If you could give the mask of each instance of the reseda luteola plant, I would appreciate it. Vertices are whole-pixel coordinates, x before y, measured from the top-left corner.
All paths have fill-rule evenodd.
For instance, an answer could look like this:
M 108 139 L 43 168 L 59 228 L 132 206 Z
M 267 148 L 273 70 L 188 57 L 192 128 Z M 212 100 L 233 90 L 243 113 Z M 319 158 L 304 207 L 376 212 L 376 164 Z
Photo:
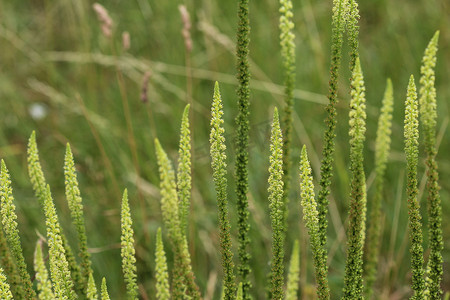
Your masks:
M 381 207 L 383 203 L 383 180 L 388 160 L 392 130 L 393 92 L 392 83 L 388 80 L 379 119 L 375 153 L 375 193 L 373 198 L 367 197 L 364 157 L 366 125 L 365 87 L 359 53 L 359 12 L 356 0 L 333 0 L 331 64 L 326 124 L 323 145 L 318 194 L 316 198 L 311 168 L 306 147 L 303 146 L 299 160 L 300 171 L 298 199 L 300 203 L 298 211 L 288 212 L 286 208 L 292 163 L 290 153 L 292 138 L 293 89 L 295 82 L 295 48 L 292 17 L 293 4 L 288 0 L 280 0 L 280 43 L 285 73 L 285 108 L 282 116 L 274 107 L 270 144 L 267 208 L 269 212 L 272 230 L 272 244 L 269 282 L 254 285 L 268 286 L 270 299 L 298 300 L 299 284 L 299 242 L 294 241 L 287 273 L 285 252 L 288 213 L 303 214 L 304 224 L 308 232 L 317 287 L 316 291 L 318 299 L 331 299 L 328 277 L 327 246 L 327 229 L 328 197 L 331 192 L 331 185 L 337 115 L 336 109 L 339 71 L 345 32 L 350 50 L 350 66 L 351 72 L 349 125 L 351 177 L 347 239 L 347 254 L 341 299 L 370 299 L 376 289 L 378 256 L 381 245 Z M 33 263 L 34 276 L 30 276 L 22 250 L 10 177 L 5 161 L 1 160 L 0 181 L 0 299 L 108 299 L 107 278 L 103 277 L 99 289 L 96 283 L 89 252 L 81 197 L 71 148 L 67 144 L 64 165 L 65 195 L 77 236 L 79 258 L 77 259 L 63 232 L 49 186 L 46 182 L 39 158 L 34 131 L 28 143 L 28 166 L 30 179 L 45 220 L 46 238 L 40 236 L 36 244 Z M 442 216 L 436 157 L 436 96 L 434 71 L 439 31 L 433 37 L 425 51 L 421 73 L 419 98 L 412 75 L 408 85 L 405 106 L 404 132 L 407 173 L 406 199 L 408 206 L 413 299 L 441 299 L 442 262 Z M 222 299 L 251 299 L 252 289 L 249 246 L 248 171 L 250 76 L 248 61 L 249 37 L 249 0 L 239 0 L 239 22 L 237 38 L 238 115 L 236 119 L 237 141 L 235 170 L 237 217 L 236 231 L 232 225 L 229 214 L 228 176 L 222 96 L 217 81 L 214 86 L 210 128 L 210 156 L 218 210 L 218 225 L 222 270 Z M 155 259 L 156 299 L 202 299 L 202 293 L 196 282 L 188 246 L 188 226 L 191 195 L 191 141 L 189 123 L 189 104 L 184 111 L 181 122 L 178 164 L 176 174 L 168 156 L 156 138 L 155 145 L 160 178 L 161 208 L 164 227 L 170 241 L 173 261 L 169 261 L 164 247 L 161 227 L 156 232 Z M 128 299 L 139 299 L 133 222 L 126 188 L 121 200 L 121 246 L 122 270 Z M 429 250 L 424 248 L 418 189 L 419 137 L 419 112 L 425 144 L 427 174 Z M 233 234 L 237 236 L 237 256 L 239 263 L 235 265 L 232 241 Z M 427 263 L 423 257 L 425 250 L 430 253 Z M 308 262 L 302 262 L 305 268 Z

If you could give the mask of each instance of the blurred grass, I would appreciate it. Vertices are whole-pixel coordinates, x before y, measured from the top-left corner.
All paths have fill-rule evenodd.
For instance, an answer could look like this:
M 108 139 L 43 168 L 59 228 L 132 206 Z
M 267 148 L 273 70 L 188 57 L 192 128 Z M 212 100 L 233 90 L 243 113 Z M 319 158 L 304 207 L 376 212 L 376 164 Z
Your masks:
M 101 276 L 106 276 L 111 294 L 115 299 L 125 292 L 121 275 L 119 243 L 120 225 L 119 207 L 122 190 L 128 187 L 136 233 L 139 280 L 147 296 L 154 293 L 153 266 L 156 229 L 160 224 L 158 178 L 153 142 L 156 135 L 175 162 L 180 121 L 184 105 L 192 96 L 194 125 L 193 200 L 189 233 L 193 264 L 202 290 L 211 289 L 218 298 L 220 277 L 216 207 L 209 166 L 209 111 L 215 79 L 220 82 L 224 102 L 229 158 L 233 152 L 235 105 L 234 52 L 236 3 L 202 0 L 170 1 L 109 1 L 104 3 L 114 22 L 113 38 L 102 36 L 98 21 L 89 1 L 0 1 L 0 155 L 7 163 L 12 175 L 26 257 L 30 266 L 37 231 L 44 233 L 43 220 L 27 176 L 25 154 L 27 139 L 33 129 L 37 131 L 42 163 L 56 199 L 62 223 L 69 235 L 74 237 L 63 189 L 62 171 L 65 142 L 71 143 L 79 173 L 80 185 L 86 209 L 88 244 L 93 253 L 94 277 L 99 285 Z M 368 124 L 365 162 L 369 188 L 369 202 L 376 123 L 386 77 L 392 78 L 395 94 L 393 142 L 387 173 L 384 206 L 384 230 L 379 284 L 380 298 L 400 299 L 409 294 L 408 284 L 410 280 L 406 204 L 404 200 L 403 109 L 407 80 L 412 72 L 417 78 L 424 49 L 435 31 L 441 30 L 436 75 L 440 136 L 438 160 L 442 187 L 445 273 L 450 275 L 450 219 L 446 217 L 450 212 L 450 162 L 447 154 L 450 150 L 449 122 L 450 34 L 450 4 L 447 0 L 397 1 L 361 1 L 361 57 L 367 90 Z M 283 79 L 278 41 L 278 1 L 251 1 L 251 41 L 250 52 L 252 69 L 250 183 L 251 230 L 256 298 L 262 298 L 270 248 L 267 194 L 269 121 L 273 107 L 283 105 Z M 297 56 L 297 87 L 295 103 L 293 154 L 294 164 L 288 238 L 290 250 L 294 239 L 301 235 L 301 281 L 304 298 L 311 298 L 312 266 L 305 263 L 310 256 L 304 230 L 300 222 L 297 167 L 301 146 L 307 143 L 316 180 L 318 175 L 329 69 L 331 2 L 303 0 L 294 3 Z M 345 254 L 345 229 L 349 190 L 348 165 L 348 59 L 344 57 L 339 98 L 336 158 L 329 226 L 330 284 L 335 298 L 341 293 Z M 181 35 L 182 22 L 176 6 L 184 2 L 191 14 L 194 46 L 191 55 L 192 95 L 187 95 L 184 41 Z M 140 101 L 143 77 L 146 71 L 151 73 L 148 88 L 148 104 Z M 131 34 L 131 48 L 127 51 L 122 50 L 121 35 L 124 30 Z M 37 105 L 44 108 L 46 115 L 40 119 L 32 116 L 31 111 Z M 131 119 L 128 128 L 124 109 L 127 100 Z M 443 288 L 450 291 L 450 278 L 445 275 Z M 421 178 L 421 190 L 423 195 L 425 179 Z M 424 165 L 422 160 L 419 169 L 423 175 Z M 230 196 L 234 189 L 231 175 Z M 229 159 L 230 175 L 234 163 Z

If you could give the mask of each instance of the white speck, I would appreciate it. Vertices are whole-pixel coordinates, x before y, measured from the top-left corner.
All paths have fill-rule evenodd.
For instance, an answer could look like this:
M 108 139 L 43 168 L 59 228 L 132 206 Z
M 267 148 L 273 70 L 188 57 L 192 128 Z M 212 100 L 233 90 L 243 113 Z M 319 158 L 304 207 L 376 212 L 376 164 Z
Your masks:
M 31 117 L 35 120 L 41 120 L 45 118 L 48 114 L 48 110 L 46 105 L 39 103 L 35 103 L 31 105 L 28 110 Z

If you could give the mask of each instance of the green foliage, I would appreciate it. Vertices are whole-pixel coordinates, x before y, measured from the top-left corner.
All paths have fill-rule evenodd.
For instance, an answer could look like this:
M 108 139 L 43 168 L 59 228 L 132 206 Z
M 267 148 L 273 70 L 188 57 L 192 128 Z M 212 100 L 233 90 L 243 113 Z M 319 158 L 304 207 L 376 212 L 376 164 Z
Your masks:
M 294 243 L 290 261 L 289 265 L 289 269 L 287 279 L 286 293 L 285 300 L 297 300 L 297 294 L 299 286 L 299 277 L 300 267 L 299 263 L 300 257 L 299 245 L 299 241 L 295 239 Z
M 416 87 L 414 81 L 414 77 L 411 75 L 408 86 L 405 104 L 405 118 L 404 125 L 405 149 L 407 164 L 407 193 L 409 220 L 409 230 L 412 274 L 412 288 L 414 291 L 414 295 L 412 299 L 424 299 L 424 294 L 425 286 L 423 264 L 423 245 L 422 228 L 419 202 L 417 198 L 418 193 L 417 180 L 418 149 L 419 141 L 419 129 L 418 131 L 419 122 L 418 117 L 419 117 Z
M 161 228 L 158 228 L 156 240 L 156 250 L 155 254 L 156 258 L 156 264 L 155 268 L 156 272 L 156 281 L 157 279 L 156 288 L 157 291 L 156 296 L 158 300 L 166 300 L 170 299 L 170 292 L 169 281 L 168 270 L 164 248 L 162 240 L 161 232 Z
M 365 251 L 366 261 L 364 265 L 366 295 L 369 300 L 373 292 L 373 285 L 376 279 L 377 273 L 377 269 L 379 258 L 381 230 L 380 224 L 381 222 L 381 201 L 383 198 L 383 188 L 386 166 L 390 149 L 392 128 L 393 94 L 392 81 L 388 79 L 382 103 L 381 112 L 378 119 L 378 124 L 375 149 L 375 194 L 371 202 L 370 210 L 369 225 L 367 231 L 367 237 Z
M 250 31 L 249 8 L 249 0 L 239 0 L 238 7 L 238 22 L 236 51 L 237 63 L 237 78 L 239 83 L 237 90 L 237 98 L 238 114 L 236 118 L 237 135 L 236 142 L 236 159 L 235 168 L 238 221 L 238 240 L 239 242 L 238 255 L 240 263 L 238 267 L 238 271 L 242 284 L 243 299 L 246 300 L 250 299 L 249 291 L 251 286 L 249 279 L 249 275 L 251 270 L 249 264 L 250 258 L 250 254 L 247 248 L 250 241 L 248 234 L 250 228 L 248 220 L 249 215 L 247 194 L 248 190 L 248 167 L 249 113 L 249 98 L 250 92 L 249 87 L 250 75 L 248 58 L 249 54 L 249 39 Z
M 17 221 L 17 216 L 15 212 L 15 206 L 13 203 L 14 199 L 12 193 L 11 182 L 9 172 L 3 160 L 1 160 L 0 189 L 1 214 L 2 228 L 5 232 L 7 241 L 9 245 L 9 248 L 16 263 L 20 277 L 20 284 L 23 289 L 25 289 L 25 295 L 28 300 L 36 297 L 36 294 L 32 287 L 29 274 L 27 272 L 27 267 L 23 256 Z
M 94 278 L 93 277 L 92 273 L 89 273 L 88 278 L 87 293 L 86 291 L 87 297 L 87 299 L 92 300 L 97 300 L 98 298 L 98 294 Z
M 2 268 L 0 268 L 0 299 L 3 299 L 8 300 L 13 299 L 12 293 L 11 293 L 9 284 L 8 283 L 5 276 Z
M 138 299 L 138 289 L 136 280 L 137 276 L 134 240 L 134 232 L 132 226 L 132 222 L 128 200 L 128 193 L 126 188 L 123 194 L 122 202 L 121 215 L 121 247 L 122 267 L 125 280 L 127 288 L 128 299 Z
M 45 263 L 42 251 L 42 241 L 38 240 L 35 251 L 34 260 L 34 264 L 35 276 L 38 283 L 37 287 L 39 294 L 39 300 L 49 300 L 56 299 L 52 290 L 52 284 L 48 277 L 48 272 Z
M 300 168 L 300 175 L 301 205 L 303 208 L 303 218 L 310 237 L 310 244 L 312 249 L 315 269 L 316 279 L 318 285 L 317 292 L 318 299 L 330 299 L 330 294 L 327 276 L 328 271 L 327 262 L 327 256 L 320 240 L 319 223 L 317 204 L 315 198 L 314 188 L 308 156 L 307 155 L 306 146 L 303 146 L 302 150 Z
M 78 183 L 72 151 L 69 144 L 67 144 L 65 156 L 64 172 L 65 176 L 65 191 L 66 197 L 71 214 L 73 224 L 74 224 L 77 232 L 79 253 L 81 260 L 81 274 L 82 278 L 88 278 L 92 272 L 91 265 L 90 255 L 88 252 L 86 230 L 84 222 L 83 205 Z M 82 289 L 84 290 L 87 288 L 87 284 Z M 85 284 L 89 283 L 85 280 L 83 280 Z
M 292 139 L 292 121 L 293 105 L 295 81 L 296 77 L 295 66 L 296 59 L 295 54 L 295 36 L 293 32 L 294 27 L 293 18 L 293 6 L 291 0 L 280 0 L 280 7 L 279 11 L 281 14 L 279 21 L 280 37 L 281 53 L 283 60 L 283 64 L 285 75 L 284 86 L 285 84 L 285 98 L 284 115 L 282 123 L 283 135 L 283 186 L 284 192 L 283 201 L 285 204 L 284 209 L 287 210 L 287 206 L 290 182 L 291 156 L 290 158 Z
M 236 288 L 234 272 L 233 254 L 231 248 L 232 246 L 230 232 L 230 224 L 228 214 L 227 184 L 226 157 L 225 150 L 226 150 L 223 124 L 224 122 L 223 118 L 222 101 L 218 82 L 215 83 L 213 101 L 211 111 L 210 153 L 211 157 L 211 163 L 217 198 L 219 226 L 220 234 L 219 232 L 221 252 L 221 259 L 224 276 L 223 282 L 224 290 L 224 299 L 230 300 L 235 298 L 236 293 Z
M 188 104 L 185 108 L 182 119 L 180 139 L 179 148 L 179 158 L 177 174 L 177 186 L 179 205 L 180 225 L 183 231 L 184 235 L 186 235 L 186 230 L 188 218 L 190 204 L 191 188 L 191 152 L 189 122 L 189 109 L 190 105 Z
M 327 218 L 329 201 L 327 197 L 329 196 L 330 192 L 331 179 L 333 175 L 332 166 L 334 159 L 333 157 L 335 149 L 335 131 L 337 120 L 336 103 L 337 105 L 338 78 L 341 61 L 342 52 L 343 36 L 345 29 L 345 14 L 348 0 L 333 0 L 332 30 L 331 51 L 331 62 L 329 88 L 328 97 L 329 103 L 326 108 L 327 114 L 325 122 L 327 127 L 324 134 L 320 175 L 320 179 L 319 183 L 320 187 L 317 200 L 318 210 L 320 242 L 323 248 L 327 243 L 327 231 L 328 223 Z
M 422 62 L 419 94 L 420 114 L 421 121 L 424 133 L 424 140 L 426 156 L 427 178 L 429 227 L 428 232 L 430 252 L 426 273 L 426 285 L 427 295 L 432 299 L 437 299 L 441 297 L 442 293 L 440 284 L 443 276 L 443 263 L 442 252 L 443 248 L 442 225 L 442 206 L 439 192 L 440 187 L 438 182 L 439 178 L 437 162 L 435 158 L 437 153 L 436 144 L 436 129 L 437 111 L 435 81 L 435 72 L 437 47 L 439 36 L 439 31 L 437 31 L 427 46 Z
M 270 150 L 271 153 L 270 158 L 269 177 L 268 181 L 269 185 L 268 189 L 269 195 L 269 204 L 272 229 L 272 243 L 271 298 L 274 299 L 282 299 L 284 294 L 283 290 L 284 280 L 284 250 L 285 230 L 284 217 L 283 188 L 283 139 L 280 126 L 278 112 L 277 108 L 274 108 L 272 128 Z
M 110 298 L 107 290 L 107 286 L 105 277 L 104 276 L 102 280 L 101 291 L 101 299 L 104 300 L 110 300 Z
M 349 117 L 350 155 L 350 170 L 352 175 L 349 216 L 349 224 L 347 236 L 347 257 L 345 269 L 344 288 L 344 299 L 359 299 L 363 298 L 363 282 L 362 277 L 363 257 L 363 248 L 365 236 L 366 206 L 366 184 L 363 159 L 363 152 L 366 128 L 365 123 L 366 116 L 365 91 L 363 76 L 359 59 L 357 57 L 353 74 Z

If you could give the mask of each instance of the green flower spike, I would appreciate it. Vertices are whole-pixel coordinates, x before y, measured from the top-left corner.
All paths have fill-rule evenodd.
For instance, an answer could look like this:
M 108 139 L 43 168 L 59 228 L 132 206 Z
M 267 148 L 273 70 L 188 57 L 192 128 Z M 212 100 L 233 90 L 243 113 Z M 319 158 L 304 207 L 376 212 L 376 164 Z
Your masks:
M 220 241 L 222 260 L 222 266 L 224 274 L 223 284 L 224 288 L 224 299 L 229 300 L 234 299 L 236 292 L 236 288 L 234 272 L 233 254 L 231 248 L 232 246 L 230 232 L 230 225 L 227 208 L 228 204 L 227 193 L 226 162 L 224 130 L 223 126 L 224 120 L 223 121 L 222 101 L 219 89 L 219 85 L 216 81 L 214 91 L 213 102 L 211 112 L 211 122 L 210 145 L 211 163 L 213 171 L 213 177 L 215 185 L 218 205 L 219 217 Z
M 127 189 L 125 189 L 123 195 L 122 201 L 121 216 L 121 249 L 122 265 L 124 277 L 126 283 L 128 299 L 138 299 L 138 289 L 136 279 L 137 278 L 136 271 L 136 263 L 134 242 L 132 224 L 132 220 L 129 207 Z
M 238 22 L 236 51 L 237 63 L 237 77 L 238 81 L 237 98 L 238 114 L 236 118 L 237 135 L 236 144 L 236 157 L 235 170 L 238 220 L 238 252 L 239 262 L 238 271 L 243 287 L 243 300 L 250 300 L 249 291 L 251 287 L 249 276 L 251 271 L 250 266 L 250 254 L 247 248 L 250 241 L 248 234 L 250 228 L 248 220 L 249 215 L 247 194 L 248 192 L 248 161 L 249 127 L 249 101 L 250 91 L 249 86 L 250 76 L 248 56 L 249 56 L 249 40 L 250 31 L 249 8 L 249 0 L 239 0 L 238 5 Z
M 378 125 L 375 149 L 375 195 L 372 201 L 370 213 L 370 223 L 368 227 L 365 254 L 367 260 L 364 266 L 364 270 L 366 277 L 366 298 L 370 299 L 373 292 L 373 285 L 376 279 L 378 260 L 379 255 L 381 230 L 380 225 L 381 221 L 381 202 L 383 198 L 383 186 L 387 160 L 390 149 L 391 140 L 393 103 L 393 93 L 392 82 L 388 78 L 386 88 L 382 104 L 381 113 L 378 120 Z
M 424 294 L 425 286 L 423 264 L 423 245 L 422 228 L 419 202 L 417 198 L 418 193 L 417 180 L 417 173 L 419 136 L 418 125 L 419 127 L 418 114 L 418 106 L 416 88 L 414 81 L 414 77 L 411 75 L 409 82 L 405 107 L 405 125 L 404 129 L 405 145 L 405 149 L 407 164 L 407 194 L 409 218 L 409 229 L 412 272 L 412 288 L 414 292 L 412 299 L 424 299 Z
M 9 245 L 10 251 L 16 262 L 19 274 L 21 279 L 20 284 L 21 288 L 25 290 L 25 295 L 28 300 L 36 297 L 36 294 L 32 287 L 30 277 L 27 271 L 27 267 L 24 259 L 19 234 L 17 220 L 17 216 L 15 212 L 15 206 L 13 203 L 14 199 L 12 193 L 11 182 L 9 172 L 3 160 L 1 160 L 0 190 L 1 214 L 2 226 L 6 236 L 6 239 Z
M 298 240 L 295 240 L 290 261 L 288 276 L 287 283 L 285 300 L 297 300 L 297 294 L 299 286 L 299 270 L 300 272 L 299 263 L 300 257 L 299 248 L 299 244 Z
M 37 287 L 39 294 L 39 300 L 51 300 L 56 299 L 52 290 L 52 284 L 48 277 L 48 273 L 43 256 L 42 251 L 42 241 L 38 240 L 35 251 L 34 262 L 34 269 L 36 274 L 35 276 L 38 283 Z
M 426 285 L 427 295 L 432 299 L 440 299 L 442 295 L 442 291 L 440 285 L 443 274 L 443 263 L 442 252 L 443 248 L 442 225 L 442 207 L 439 193 L 440 187 L 438 181 L 439 181 L 438 166 L 435 158 L 437 153 L 436 144 L 436 129 L 437 111 L 435 81 L 435 71 L 437 46 L 439 37 L 439 31 L 437 31 L 426 48 L 422 63 L 420 83 L 421 87 L 419 92 L 420 96 L 419 102 L 420 106 L 420 115 L 424 133 L 425 151 L 427 155 L 426 161 L 427 169 L 427 179 L 429 227 L 428 232 L 430 251 L 426 274 Z
M 175 259 L 173 277 L 173 298 L 183 297 L 187 294 L 195 299 L 200 299 L 200 292 L 198 287 L 195 282 L 195 277 L 192 270 L 190 256 L 187 247 L 187 243 L 180 226 L 178 200 L 175 179 L 175 175 L 170 161 L 157 139 L 155 139 L 156 154 L 158 161 L 160 177 L 161 203 L 161 207 L 163 218 L 165 225 L 168 230 L 169 236 L 173 246 Z
M 328 271 L 325 250 L 321 244 L 320 240 L 319 223 L 318 213 L 314 190 L 313 179 L 311 173 L 311 169 L 306 150 L 306 146 L 303 146 L 301 155 L 300 172 L 301 205 L 303 209 L 303 218 L 310 237 L 310 244 L 312 249 L 317 285 L 318 283 L 317 292 L 318 299 L 330 299 L 330 294 L 327 276 Z
M 342 54 L 343 34 L 345 30 L 345 10 L 347 6 L 347 0 L 333 0 L 332 30 L 331 61 L 329 89 L 328 97 L 329 103 L 327 106 L 327 117 L 325 121 L 327 127 L 324 136 L 320 174 L 320 179 L 319 183 L 320 187 L 317 200 L 317 204 L 319 223 L 320 244 L 325 248 L 327 243 L 327 231 L 328 223 L 327 218 L 329 201 L 328 198 L 330 191 L 331 180 L 333 175 L 332 168 L 334 159 L 333 157 L 335 149 L 335 131 L 337 120 L 336 103 L 337 105 L 338 78 Z
M 97 300 L 98 298 L 98 294 L 94 279 L 92 273 L 90 273 L 88 278 L 87 293 L 87 299 L 92 300 Z
M 182 119 L 180 139 L 179 148 L 179 158 L 177 174 L 177 186 L 179 205 L 180 225 L 183 232 L 184 236 L 186 236 L 187 224 L 187 220 L 189 213 L 190 202 L 191 192 L 191 152 L 189 122 L 189 109 L 190 105 L 188 104 L 185 108 Z
M 285 234 L 283 192 L 283 151 L 282 136 L 277 107 L 274 109 L 270 148 L 271 153 L 270 157 L 269 178 L 268 180 L 269 186 L 268 190 L 269 194 L 269 204 L 272 229 L 272 254 L 271 287 L 271 299 L 282 299 L 284 294 L 283 290 L 284 280 L 284 246 Z
M 8 300 L 12 300 L 13 298 L 12 294 L 10 290 L 10 287 L 7 281 L 2 268 L 0 268 L 0 299 Z
M 279 20 L 280 36 L 281 53 L 283 60 L 283 64 L 285 75 L 284 86 L 285 84 L 285 100 L 284 115 L 282 123 L 283 133 L 284 131 L 283 150 L 283 172 L 284 176 L 283 181 L 284 185 L 283 186 L 284 191 L 283 196 L 284 207 L 286 211 L 283 222 L 286 223 L 288 198 L 290 183 L 291 156 L 292 128 L 292 117 L 295 80 L 296 76 L 295 67 L 295 59 L 296 61 L 295 51 L 296 47 L 294 42 L 295 36 L 293 32 L 294 27 L 293 18 L 293 6 L 291 0 L 280 0 L 280 7 L 279 11 L 281 15 Z
M 110 300 L 109 293 L 108 295 L 106 280 L 104 276 L 102 280 L 101 291 L 101 300 Z
M 3 230 L 0 230 L 0 266 L 4 267 L 4 272 L 9 281 L 11 291 L 15 298 L 20 299 L 25 299 L 25 290 L 21 288 L 21 279 L 17 269 L 16 265 L 8 247 L 6 239 L 4 235 Z
M 83 278 L 88 278 L 92 272 L 91 265 L 90 255 L 88 251 L 87 242 L 86 230 L 84 221 L 83 206 L 79 188 L 72 151 L 69 144 L 67 144 L 65 158 L 64 172 L 65 176 L 65 192 L 72 218 L 72 221 L 76 229 L 78 237 L 79 255 L 81 259 L 81 269 Z M 82 289 L 86 290 L 87 286 Z
M 168 269 L 166 260 L 166 256 L 162 240 L 161 232 L 161 228 L 158 228 L 156 242 L 156 268 L 155 266 L 156 272 L 156 281 L 157 279 L 156 288 L 157 292 L 156 296 L 158 300 L 170 300 L 170 291 L 169 282 Z
M 44 207 L 46 222 L 48 246 L 49 246 L 49 254 L 50 272 L 56 298 L 76 299 L 76 295 L 73 289 L 73 283 L 71 276 L 63 242 L 61 235 L 61 231 L 56 210 L 50 191 L 50 188 L 47 184 Z
M 344 287 L 344 294 L 343 299 L 363 299 L 363 282 L 362 278 L 363 258 L 363 248 L 365 237 L 366 207 L 366 184 L 363 161 L 363 152 L 365 136 L 365 121 L 366 117 L 365 90 L 362 72 L 359 59 L 357 57 L 353 74 L 349 117 L 350 155 L 350 169 L 352 174 L 349 217 L 349 224 L 347 238 L 347 257 L 345 270 Z

